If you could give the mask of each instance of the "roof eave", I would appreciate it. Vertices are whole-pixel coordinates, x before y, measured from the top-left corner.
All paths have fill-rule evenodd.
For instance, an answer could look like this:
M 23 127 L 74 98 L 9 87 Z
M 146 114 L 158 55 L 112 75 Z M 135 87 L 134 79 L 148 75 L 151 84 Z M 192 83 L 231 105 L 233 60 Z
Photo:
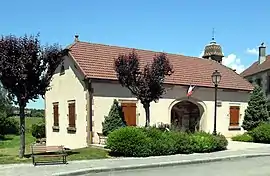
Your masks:
M 88 79 L 91 79 L 91 81 L 98 82 L 104 82 L 119 83 L 117 79 L 102 78 L 98 78 L 87 76 Z M 226 90 L 235 91 L 240 91 L 249 92 L 253 90 L 253 88 L 248 89 L 244 89 L 238 88 L 239 89 L 224 87 L 219 87 L 217 88 Z M 165 82 L 164 84 L 170 86 L 191 86 L 187 84 L 168 83 Z M 213 87 L 207 86 L 206 86 L 196 85 L 197 87 L 206 88 L 212 88 L 213 90 L 214 86 Z

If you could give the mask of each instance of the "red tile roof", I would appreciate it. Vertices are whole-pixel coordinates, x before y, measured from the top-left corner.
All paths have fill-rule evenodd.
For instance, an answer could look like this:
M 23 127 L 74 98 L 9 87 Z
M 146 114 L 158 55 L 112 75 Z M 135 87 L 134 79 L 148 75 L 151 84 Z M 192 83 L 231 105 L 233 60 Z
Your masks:
M 211 76 L 215 69 L 219 70 L 222 76 L 221 81 L 219 84 L 220 88 L 241 90 L 245 90 L 249 91 L 253 89 L 253 86 L 239 75 L 232 70 L 227 67 L 220 64 L 214 61 L 205 59 L 174 54 L 167 53 L 167 56 L 172 64 L 174 69 L 174 73 L 170 76 L 165 79 L 165 83 L 171 84 L 182 85 L 193 85 L 205 87 L 213 87 Z M 118 57 L 119 54 L 127 54 L 132 51 L 132 48 L 105 45 L 103 44 L 98 44 L 82 42 L 76 42 L 69 47 L 71 56 L 75 59 L 79 66 L 87 77 L 101 79 L 116 80 L 116 74 L 113 67 L 114 63 L 114 58 Z M 143 65 L 152 61 L 153 57 L 157 52 L 147 50 L 135 49 L 140 58 L 140 63 Z
M 242 77 L 246 77 L 260 72 L 265 71 L 270 69 L 270 55 L 268 55 L 266 59 L 263 63 L 259 64 L 259 62 L 257 61 L 253 63 L 250 67 L 245 70 L 240 74 Z

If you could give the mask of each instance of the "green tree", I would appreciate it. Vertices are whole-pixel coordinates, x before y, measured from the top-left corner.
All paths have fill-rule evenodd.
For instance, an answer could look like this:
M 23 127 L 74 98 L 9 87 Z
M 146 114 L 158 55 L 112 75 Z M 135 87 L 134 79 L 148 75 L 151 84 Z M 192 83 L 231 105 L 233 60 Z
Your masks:
M 17 37 L 13 35 L 3 36 L 0 39 L 0 80 L 5 88 L 13 98 L 13 102 L 17 105 L 19 105 L 20 117 L 20 144 L 19 157 L 22 158 L 25 153 L 25 108 L 29 100 L 35 100 L 40 96 L 44 96 L 49 87 L 51 79 L 56 69 L 62 62 L 64 57 L 63 56 L 67 55 L 68 49 L 62 50 L 60 46 L 56 44 L 49 46 L 42 46 L 40 43 L 39 36 L 29 36 Z
M 0 82 L 0 136 L 3 136 L 7 134 L 17 134 L 18 132 L 18 123 L 13 119 L 9 117 L 8 116 L 10 112 L 12 107 L 12 103 L 9 97 L 8 98 L 8 93 L 6 89 L 5 90 Z
M 107 136 L 109 133 L 119 128 L 126 126 L 126 123 L 125 123 L 122 111 L 121 106 L 119 106 L 119 104 L 117 100 L 114 100 L 109 113 L 107 117 L 106 115 L 104 121 L 102 124 L 103 130 L 102 128 L 103 135 Z
M 262 87 L 257 86 L 256 85 L 254 89 L 251 93 L 247 109 L 246 108 L 245 113 L 244 120 L 242 126 L 245 130 L 249 131 L 253 129 L 263 122 L 269 122 L 269 118 L 267 101 L 266 97 L 264 93 L 261 88 Z

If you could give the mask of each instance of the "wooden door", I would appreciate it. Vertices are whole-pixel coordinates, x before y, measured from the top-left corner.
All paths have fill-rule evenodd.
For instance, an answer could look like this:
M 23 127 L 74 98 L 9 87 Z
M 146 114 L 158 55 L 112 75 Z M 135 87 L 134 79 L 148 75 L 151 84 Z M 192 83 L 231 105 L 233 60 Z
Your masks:
M 127 125 L 130 126 L 136 126 L 136 103 L 121 103 L 122 109 L 124 115 L 124 119 L 125 119 Z
M 240 111 L 240 107 L 238 106 L 230 106 L 230 126 L 239 126 L 239 121 Z

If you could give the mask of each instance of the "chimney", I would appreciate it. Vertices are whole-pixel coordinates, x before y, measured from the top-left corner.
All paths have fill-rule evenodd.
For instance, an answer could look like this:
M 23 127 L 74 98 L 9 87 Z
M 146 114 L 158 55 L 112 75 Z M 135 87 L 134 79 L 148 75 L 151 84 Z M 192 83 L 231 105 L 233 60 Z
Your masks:
M 259 47 L 259 64 L 262 64 L 266 59 L 266 46 L 264 44 L 264 42 L 260 44 L 262 45 Z
M 79 35 L 75 35 L 75 37 L 74 42 L 78 42 L 79 40 Z

